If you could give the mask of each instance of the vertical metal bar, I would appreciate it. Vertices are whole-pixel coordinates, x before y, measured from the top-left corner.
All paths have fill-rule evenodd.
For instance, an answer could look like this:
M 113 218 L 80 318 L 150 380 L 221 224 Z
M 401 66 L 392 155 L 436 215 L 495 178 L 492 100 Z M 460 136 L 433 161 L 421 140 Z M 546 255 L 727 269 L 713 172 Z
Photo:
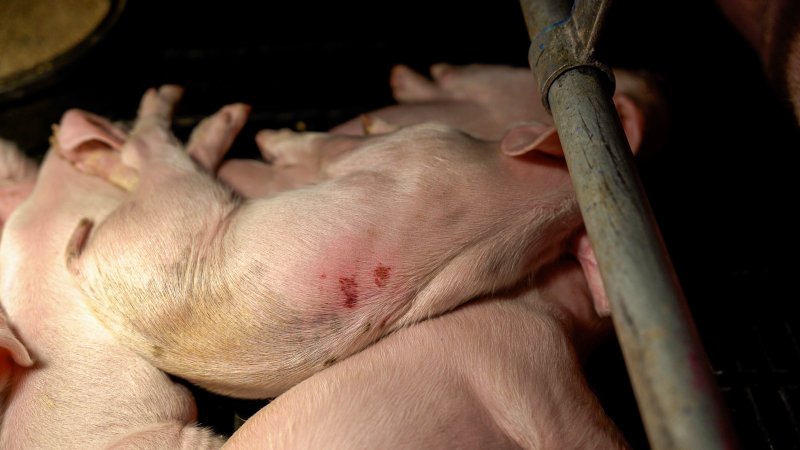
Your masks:
M 632 161 L 632 155 L 607 88 L 607 75 L 598 64 L 583 58 L 591 55 L 593 49 L 569 49 L 571 45 L 585 45 L 586 41 L 563 14 L 569 14 L 569 3 L 564 0 L 521 0 L 532 39 L 531 66 L 541 83 L 547 82 L 543 96 L 544 103 L 551 110 L 560 138 L 589 236 L 592 242 L 612 310 L 613 319 L 651 446 L 655 449 L 711 449 L 736 448 L 737 444 L 707 359 Z M 541 33 L 558 33 L 560 26 L 562 35 L 550 40 Z
M 706 356 L 701 345 L 632 162 L 631 154 L 611 101 L 593 68 L 569 70 L 555 80 L 550 91 L 550 102 L 590 239 L 593 245 L 612 310 L 612 315 L 651 445 L 655 449 L 713 449 L 734 447 L 734 442 Z

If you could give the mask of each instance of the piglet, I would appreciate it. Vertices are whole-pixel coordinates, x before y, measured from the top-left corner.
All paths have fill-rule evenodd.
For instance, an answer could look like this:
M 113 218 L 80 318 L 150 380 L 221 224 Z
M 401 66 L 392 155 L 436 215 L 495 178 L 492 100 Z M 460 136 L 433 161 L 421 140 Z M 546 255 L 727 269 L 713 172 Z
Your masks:
M 583 448 L 620 449 L 628 447 L 614 423 L 607 417 L 582 375 L 579 354 L 588 350 L 587 344 L 599 342 L 609 331 L 608 319 L 597 314 L 580 266 L 573 260 L 564 260 L 541 271 L 535 285 L 471 302 L 444 315 L 401 329 L 351 357 L 337 363 L 291 388 L 249 419 L 230 439 L 225 448 L 328 449 L 380 448 L 385 449 L 450 448 L 489 449 L 576 449 Z
M 119 344 L 92 314 L 85 297 L 66 268 L 64 253 L 77 221 L 88 215 L 102 218 L 124 201 L 123 193 L 103 180 L 83 174 L 52 150 L 47 154 L 35 183 L 35 165 L 0 145 L 0 173 L 4 176 L 0 193 L 4 223 L 0 245 L 0 299 L 3 313 L 0 317 L 0 377 L 5 393 L 0 420 L 0 449 L 165 448 L 220 448 L 224 439 L 195 425 L 196 407 L 190 392 L 133 352 Z M 76 110 L 66 115 L 58 132 L 64 136 L 80 136 L 104 121 Z M 82 141 L 82 152 L 94 155 L 86 167 L 101 171 L 109 165 L 101 141 Z
M 107 172 L 136 171 L 139 177 L 124 203 L 108 216 L 90 215 L 78 222 L 67 252 L 67 264 L 84 290 L 89 307 L 119 341 L 160 368 L 222 394 L 253 398 L 275 396 L 333 363 L 355 353 L 393 331 L 446 312 L 475 297 L 513 286 L 564 254 L 582 225 L 556 132 L 545 124 L 530 122 L 511 128 L 500 141 L 480 140 L 446 125 L 427 123 L 381 135 L 360 137 L 282 131 L 262 133 L 260 141 L 276 176 L 258 181 L 259 197 L 244 200 L 212 177 L 223 154 L 189 144 L 186 152 L 170 132 L 168 115 L 177 99 L 177 87 L 166 86 L 145 94 L 139 126 L 120 147 L 119 164 Z M 62 147 L 64 156 L 80 167 L 87 158 L 85 152 Z M 293 176 L 281 178 L 281 171 L 289 170 Z M 97 126 L 98 136 L 108 132 Z M 199 169 L 192 157 L 207 169 Z

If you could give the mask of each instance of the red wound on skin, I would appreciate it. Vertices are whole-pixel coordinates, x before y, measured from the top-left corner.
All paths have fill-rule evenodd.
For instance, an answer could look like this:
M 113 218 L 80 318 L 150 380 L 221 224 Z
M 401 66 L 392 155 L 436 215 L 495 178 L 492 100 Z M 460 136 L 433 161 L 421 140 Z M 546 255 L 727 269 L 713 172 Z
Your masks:
M 321 279 L 326 279 L 327 277 L 328 276 L 324 273 L 323 272 L 320 276 Z
M 374 270 L 373 275 L 374 273 L 374 281 L 377 287 L 385 287 L 391 271 L 391 267 L 383 266 L 382 264 L 378 264 L 378 266 Z
M 345 301 L 344 305 L 348 308 L 354 308 L 358 300 L 358 285 L 353 277 L 340 277 L 339 279 L 340 289 L 345 297 Z

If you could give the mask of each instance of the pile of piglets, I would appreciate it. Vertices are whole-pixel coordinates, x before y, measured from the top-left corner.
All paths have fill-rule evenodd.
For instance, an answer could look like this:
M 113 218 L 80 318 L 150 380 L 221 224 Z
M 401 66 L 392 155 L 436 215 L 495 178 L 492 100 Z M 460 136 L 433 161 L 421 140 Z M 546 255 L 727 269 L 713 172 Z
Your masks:
M 226 153 L 247 119 L 249 106 L 230 104 L 198 125 L 184 146 L 171 132 L 171 116 L 183 91 L 174 85 L 147 91 L 131 131 L 80 109 L 65 112 L 40 170 L 7 143 L 0 144 L 0 210 L 3 226 L 0 248 L 0 386 L 2 393 L 0 448 L 218 448 L 226 439 L 196 425 L 196 407 L 189 392 L 166 377 L 171 373 L 214 392 L 241 398 L 277 398 L 244 424 L 227 442 L 228 447 L 325 448 L 626 448 L 626 443 L 586 384 L 579 359 L 609 332 L 608 307 L 570 183 L 558 136 L 538 100 L 530 71 L 506 66 L 433 66 L 433 81 L 401 65 L 392 70 L 391 85 L 399 104 L 345 123 L 328 133 L 261 131 L 256 139 L 264 160 L 225 160 Z M 617 73 L 622 80 L 614 100 L 632 147 L 637 148 L 644 136 L 649 86 L 630 73 Z

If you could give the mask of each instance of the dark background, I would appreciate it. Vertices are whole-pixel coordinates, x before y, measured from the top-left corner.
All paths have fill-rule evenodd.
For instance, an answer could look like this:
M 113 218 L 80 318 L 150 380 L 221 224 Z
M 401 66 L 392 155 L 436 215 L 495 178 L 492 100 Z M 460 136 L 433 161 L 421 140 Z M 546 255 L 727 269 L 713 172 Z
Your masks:
M 616 0 L 600 46 L 605 61 L 615 66 L 650 69 L 665 79 L 673 122 L 662 153 L 642 168 L 648 193 L 744 449 L 800 448 L 800 355 L 795 314 L 798 245 L 792 216 L 797 203 L 793 152 L 800 149 L 800 136 L 787 107 L 769 87 L 755 55 L 709 1 L 654 1 Z M 402 62 L 422 71 L 435 62 L 527 64 L 528 37 L 518 3 L 512 0 L 473 2 L 422 0 L 389 3 L 359 1 L 278 3 L 255 7 L 255 2 L 227 1 L 208 6 L 200 2 L 129 1 L 118 22 L 99 44 L 42 84 L 0 99 L 0 136 L 14 140 L 30 154 L 39 157 L 46 151 L 50 127 L 70 107 L 82 108 L 115 119 L 131 119 L 145 88 L 169 82 L 187 87 L 176 120 L 177 134 L 184 137 L 196 122 L 227 102 L 243 101 L 254 106 L 250 122 L 234 146 L 236 156 L 256 156 L 253 135 L 259 128 L 302 127 L 321 131 L 365 111 L 391 103 L 388 75 L 391 65 Z M 609 342 L 592 357 L 587 367 L 594 389 L 635 448 L 648 448 L 616 342 Z M 198 392 L 202 421 L 222 432 L 231 432 L 234 411 L 244 417 L 261 403 L 231 401 Z

